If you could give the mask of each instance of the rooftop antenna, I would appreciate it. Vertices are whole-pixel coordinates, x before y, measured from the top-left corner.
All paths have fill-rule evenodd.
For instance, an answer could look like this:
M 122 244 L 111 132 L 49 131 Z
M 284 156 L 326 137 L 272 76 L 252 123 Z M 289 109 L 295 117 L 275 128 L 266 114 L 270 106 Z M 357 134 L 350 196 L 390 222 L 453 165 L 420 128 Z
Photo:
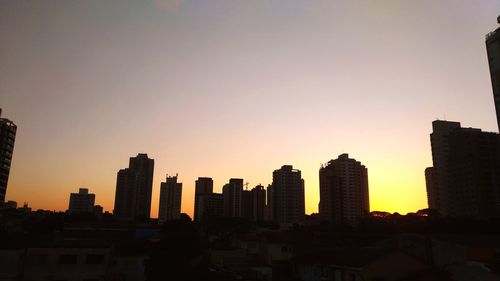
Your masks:
M 245 187 L 246 192 L 248 189 L 249 182 L 246 182 L 244 185 Z

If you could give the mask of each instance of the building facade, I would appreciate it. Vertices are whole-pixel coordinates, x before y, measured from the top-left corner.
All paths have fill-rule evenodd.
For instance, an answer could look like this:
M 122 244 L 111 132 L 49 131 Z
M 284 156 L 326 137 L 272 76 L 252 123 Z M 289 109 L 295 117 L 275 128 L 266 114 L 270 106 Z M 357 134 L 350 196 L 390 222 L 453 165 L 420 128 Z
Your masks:
M 242 205 L 243 183 L 243 179 L 231 178 L 228 184 L 224 185 L 223 189 L 224 207 L 224 217 L 242 217 Z
M 320 191 L 319 216 L 324 221 L 329 221 L 336 224 L 357 225 L 365 217 L 369 214 L 369 201 L 368 178 L 367 168 L 358 161 L 349 157 L 348 154 L 341 154 L 337 159 L 329 161 L 327 165 L 321 167 L 319 171 Z
M 17 130 L 17 126 L 13 122 L 8 119 L 1 117 L 2 110 L 0 108 L 0 204 L 6 201 L 5 199 L 12 160 L 16 134 Z
M 251 221 L 253 220 L 253 201 L 252 192 L 249 190 L 243 190 L 242 192 L 241 217 Z
M 208 200 L 209 196 L 205 196 L 213 193 L 213 182 L 212 178 L 206 177 L 199 177 L 195 182 L 195 189 L 194 212 L 194 221 L 199 222 L 202 218 L 202 214 L 207 212 L 201 207 L 209 204 L 206 202 L 202 202 L 202 200 Z
M 293 168 L 291 165 L 285 165 L 273 172 L 273 183 L 268 189 L 269 205 L 270 219 L 275 222 L 284 224 L 301 222 L 305 216 L 304 180 L 301 177 L 301 171 Z
M 160 191 L 159 214 L 159 223 L 162 223 L 168 220 L 180 219 L 181 208 L 182 190 L 182 183 L 177 183 L 177 175 L 173 177 L 167 177 L 166 182 L 161 183 Z
M 440 201 L 439 190 L 437 189 L 436 178 L 435 168 L 433 167 L 429 167 L 425 169 L 425 173 L 426 187 L 427 192 L 428 208 L 432 210 L 438 210 Z
M 500 28 L 497 28 L 496 30 L 490 33 L 486 37 L 486 44 L 491 80 L 494 99 L 497 119 L 498 127 L 500 131 Z M 500 25 L 500 15 L 497 19 L 497 21 Z
M 129 163 L 129 168 L 120 170 L 117 175 L 117 181 L 115 197 L 114 215 L 118 218 L 124 220 L 140 220 L 149 219 L 150 215 L 152 186 L 154 165 L 154 160 L 147 157 L 147 154 L 139 154 L 135 157 L 131 157 Z
M 484 132 L 479 129 L 469 128 L 462 128 L 458 122 L 451 122 L 438 120 L 433 122 L 433 130 L 431 137 L 433 167 L 426 169 L 426 177 L 429 207 L 436 210 L 440 216 L 447 217 L 474 218 L 488 218 L 500 216 L 500 135 L 496 133 Z
M 266 197 L 266 192 L 263 186 L 262 185 L 258 185 L 251 190 L 252 200 L 252 210 L 253 212 L 252 217 L 254 221 L 261 222 L 265 220 Z
M 72 214 L 83 213 L 94 213 L 95 194 L 89 193 L 88 189 L 86 188 L 80 188 L 78 193 L 71 193 L 70 195 L 68 212 Z
M 200 201 L 200 214 L 199 219 L 201 221 L 212 218 L 219 218 L 224 216 L 224 199 L 223 194 L 215 193 L 209 193 L 211 194 L 206 194 L 199 196 L 201 197 Z

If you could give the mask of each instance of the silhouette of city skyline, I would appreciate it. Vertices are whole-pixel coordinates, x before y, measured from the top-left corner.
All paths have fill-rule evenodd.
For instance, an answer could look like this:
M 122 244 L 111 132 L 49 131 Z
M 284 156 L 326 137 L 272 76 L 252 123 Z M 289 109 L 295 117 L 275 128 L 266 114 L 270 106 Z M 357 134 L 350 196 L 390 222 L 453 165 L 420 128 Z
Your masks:
M 500 191 L 496 190 L 500 164 L 500 155 L 497 151 L 500 139 L 498 133 L 483 132 L 479 129 L 461 128 L 458 122 L 435 120 L 431 139 L 433 166 L 425 170 L 426 187 L 429 209 L 442 216 L 486 218 L 500 216 Z M 226 217 L 245 218 L 257 221 L 265 220 L 283 223 L 293 223 L 302 221 L 305 215 L 304 181 L 300 176 L 300 170 L 293 170 L 292 165 L 285 165 L 273 172 L 273 181 L 265 190 L 260 184 L 250 191 L 242 188 L 247 185 L 242 178 L 232 178 L 223 186 L 221 196 L 213 192 L 213 179 L 206 177 L 199 177 L 195 184 L 193 219 L 198 222 L 202 220 L 202 214 L 212 213 L 214 217 Z M 347 161 L 344 168 L 337 171 L 334 167 L 349 159 L 346 153 L 320 167 L 319 181 L 320 192 L 319 211 L 320 217 L 325 220 L 354 225 L 370 211 L 367 170 L 363 165 L 355 168 Z M 113 214 L 124 220 L 144 220 L 150 218 L 151 202 L 153 183 L 154 160 L 149 158 L 146 153 L 140 153 L 135 157 L 130 157 L 129 168 L 118 170 Z M 0 142 L 2 147 L 1 160 L 0 198 L 4 204 L 17 127 L 13 122 L 5 118 L 1 118 Z M 166 182 L 162 182 L 160 187 L 159 218 L 160 222 L 180 217 L 182 186 L 175 177 L 167 177 Z M 500 71 L 496 62 L 500 55 L 498 39 L 499 28 L 485 36 L 492 85 L 498 123 L 500 129 L 500 118 L 498 114 L 498 80 L 496 76 Z M 79 194 L 71 194 L 68 212 L 73 213 L 83 208 L 93 212 L 94 202 L 94 195 L 85 193 L 85 189 L 81 189 Z M 355 177 L 345 175 L 343 169 L 356 169 Z M 500 15 L 497 19 L 500 24 Z M 469 163 L 467 167 L 462 164 Z
M 128 167 L 116 164 L 115 172 L 114 208 L 109 212 L 95 202 L 104 191 L 86 183 L 69 193 L 66 210 L 33 210 L 26 202 L 19 208 L 17 202 L 6 198 L 16 139 L 23 140 L 23 127 L 6 118 L 0 118 L 0 280 L 11 281 L 125 281 L 194 280 L 287 281 L 427 281 L 500 280 L 500 138 L 500 134 L 462 126 L 459 121 L 433 120 L 429 153 L 432 157 L 432 165 L 419 172 L 424 180 L 428 206 L 403 215 L 373 209 L 369 174 L 378 169 L 362 155 L 351 158 L 349 152 L 357 151 L 332 146 L 328 154 L 340 150 L 338 157 L 318 166 L 314 185 L 306 180 L 300 166 L 289 160 L 269 169 L 270 182 L 249 183 L 245 178 L 251 171 L 239 173 L 230 168 L 222 186 L 215 186 L 212 173 L 199 173 L 194 183 L 192 218 L 183 211 L 188 181 L 183 178 L 184 172 L 169 174 L 175 167 L 163 170 L 160 185 L 155 185 L 155 164 L 162 160 L 150 149 L 138 150 L 136 156 L 129 156 Z M 500 130 L 500 28 L 486 35 L 485 41 L 498 126 Z M 154 8 L 175 19 L 173 12 L 183 12 L 189 3 L 182 1 L 154 1 Z M 135 112 L 120 120 L 131 124 L 130 135 L 138 135 L 144 143 L 149 139 L 141 130 L 149 124 L 134 125 Z M 306 191 L 314 188 L 319 192 L 317 213 L 306 213 Z M 298 112 L 286 120 L 287 125 L 298 131 L 297 121 L 307 117 Z M 198 143 L 207 143 L 207 128 L 193 138 Z M 44 171 L 57 178 L 64 178 L 64 170 Z M 373 139 L 367 134 L 358 140 L 368 147 Z M 289 150 L 314 150 L 313 146 L 301 145 Z M 191 164 L 194 168 L 203 157 L 197 155 Z M 174 111 L 176 105 L 168 104 L 167 115 Z M 180 130 L 176 127 L 168 130 L 172 137 Z M 180 160 L 172 157 L 168 160 L 176 167 Z M 230 161 L 229 166 L 214 165 L 214 170 L 227 168 L 234 162 Z M 100 169 L 99 160 L 108 156 L 103 155 L 92 163 Z M 114 145 L 131 140 L 115 138 Z M 55 196 L 51 191 L 42 190 L 44 196 Z M 279 106 L 286 107 L 286 97 L 281 99 Z M 345 104 L 334 104 L 332 111 L 341 108 Z M 93 177 L 92 173 L 80 171 L 84 177 Z M 396 177 L 395 173 L 387 171 L 386 178 Z M 153 198 L 154 190 L 159 190 L 159 199 Z M 158 218 L 150 214 L 157 206 Z M 321 136 L 311 135 L 318 144 Z M 232 155 L 230 159 L 237 159 L 241 155 Z M 361 103 L 372 106 L 367 99 Z M 301 131 L 304 138 L 310 133 Z M 286 146 L 283 142 L 274 147 Z M 20 161 L 19 166 L 29 165 Z M 231 84 L 231 78 L 223 82 Z M 240 151 L 250 148 L 241 146 Z M 225 130 L 233 132 L 229 126 Z

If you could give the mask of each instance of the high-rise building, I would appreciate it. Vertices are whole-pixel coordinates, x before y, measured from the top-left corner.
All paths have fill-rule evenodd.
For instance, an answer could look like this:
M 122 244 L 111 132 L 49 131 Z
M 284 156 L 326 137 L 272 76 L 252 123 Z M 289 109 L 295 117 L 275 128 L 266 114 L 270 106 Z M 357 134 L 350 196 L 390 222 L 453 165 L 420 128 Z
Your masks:
M 182 194 L 182 183 L 177 183 L 177 175 L 173 177 L 167 177 L 166 182 L 161 182 L 160 192 L 159 215 L 159 223 L 162 223 L 168 220 L 180 219 L 181 204 Z
M 71 193 L 70 195 L 68 212 L 72 214 L 83 213 L 94 213 L 95 194 L 89 193 L 87 188 L 80 188 L 78 193 Z
M 252 216 L 253 220 L 259 222 L 264 221 L 265 217 L 266 199 L 266 192 L 263 186 L 262 185 L 258 185 L 251 190 L 252 200 L 252 209 L 253 213 Z
M 131 157 L 129 163 L 129 168 L 120 170 L 117 176 L 117 181 L 114 212 L 115 216 L 123 220 L 130 220 L 135 219 L 140 220 L 149 219 L 150 215 L 152 186 L 154 163 L 153 159 L 148 158 L 147 154 L 139 154 L 135 157 Z
M 437 120 L 432 123 L 433 131 L 430 136 L 432 149 L 433 166 L 428 172 L 427 182 L 429 183 L 427 190 L 431 191 L 428 195 L 429 208 L 435 208 L 443 216 L 447 216 L 448 204 L 446 199 L 450 197 L 446 195 L 448 188 L 444 187 L 450 186 L 449 179 L 450 181 L 449 170 L 452 166 L 448 165 L 449 153 L 449 136 L 451 132 L 457 129 L 460 129 L 460 123 L 458 122 L 441 121 Z
M 495 105 L 496 111 L 497 120 L 499 131 L 500 129 L 500 28 L 497 28 L 496 30 L 490 33 L 486 37 L 486 44 L 489 66 L 492 86 Z M 497 19 L 497 21 L 500 25 L 500 15 Z
M 439 190 L 437 190 L 436 177 L 435 168 L 433 167 L 429 167 L 425 169 L 425 173 L 426 187 L 427 192 L 428 208 L 432 210 L 438 210 L 439 208 L 439 200 L 440 202 L 439 194 Z
M 219 218 L 224 216 L 224 199 L 223 194 L 215 193 L 200 195 L 201 198 L 199 202 L 200 204 L 200 214 L 199 219 L 201 221 L 212 218 Z
M 201 206 L 208 206 L 208 202 L 201 202 L 201 200 L 208 200 L 209 196 L 205 196 L 213 193 L 213 182 L 212 178 L 206 177 L 199 177 L 195 182 L 195 189 L 194 212 L 194 221 L 200 221 L 202 218 L 202 214 L 206 212 Z
M 268 184 L 267 188 L 266 189 L 266 193 L 267 197 L 266 200 L 265 217 L 265 221 L 274 221 L 274 213 L 273 209 L 274 203 L 274 197 L 273 188 L 272 184 Z
M 135 157 L 130 158 L 129 164 L 129 168 L 133 171 L 137 173 L 137 195 L 136 212 L 136 216 L 140 218 L 149 218 L 150 216 L 151 203 L 152 189 L 153 180 L 154 164 L 154 160 L 149 158 L 147 154 L 139 154 Z
M 253 201 L 252 192 L 249 190 L 243 190 L 241 200 L 242 200 L 241 207 L 241 217 L 251 221 L 253 220 Z
M 500 135 L 496 133 L 484 132 L 479 129 L 467 128 L 462 128 L 458 122 L 438 121 L 433 121 L 433 130 L 431 137 L 433 167 L 426 169 L 426 178 L 428 194 L 429 207 L 436 210 L 440 216 L 444 216 L 468 218 L 483 218 L 500 217 Z
M 301 171 L 293 168 L 291 165 L 285 165 L 273 172 L 273 181 L 272 186 L 268 189 L 270 215 L 270 219 L 279 223 L 295 223 L 300 222 L 304 219 L 305 215 L 304 181 L 301 177 Z
M 231 178 L 228 184 L 224 185 L 223 189 L 224 207 L 224 217 L 242 217 L 242 203 L 243 183 L 243 179 L 239 179 Z
M 360 220 L 369 214 L 369 202 L 368 179 L 367 168 L 358 161 L 354 159 L 349 158 L 348 154 L 341 154 L 337 159 L 329 161 L 327 165 L 321 167 L 319 171 L 320 191 L 319 216 L 322 220 L 332 222 L 336 224 L 356 225 L 359 224 Z
M 1 118 L 2 111 L 0 107 L 0 204 L 4 202 L 6 194 L 9 176 L 13 153 L 17 127 L 13 122 L 5 118 Z
M 117 179 L 115 197 L 114 207 L 113 214 L 118 218 L 122 220 L 133 220 L 135 217 L 136 195 L 137 191 L 137 174 L 131 170 L 127 168 L 128 169 L 121 169 L 117 174 Z

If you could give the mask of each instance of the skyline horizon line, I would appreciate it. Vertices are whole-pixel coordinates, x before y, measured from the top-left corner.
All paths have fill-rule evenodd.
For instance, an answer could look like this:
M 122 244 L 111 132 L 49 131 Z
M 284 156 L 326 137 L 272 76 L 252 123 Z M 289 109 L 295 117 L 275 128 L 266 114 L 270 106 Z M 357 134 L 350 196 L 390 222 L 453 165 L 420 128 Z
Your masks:
M 401 213 L 402 214 L 405 212 L 384 210 L 384 209 L 372 209 L 370 204 L 370 213 L 373 212 Z M 485 131 L 481 128 L 473 127 L 461 127 L 467 129 L 474 129 L 479 130 L 486 133 L 500 134 L 499 132 L 493 131 Z M 187 211 L 188 212 L 181 210 L 181 213 L 187 214 L 192 218 L 194 217 L 194 200 L 193 202 L 193 207 L 190 208 L 191 212 Z M 264 187 L 267 191 L 267 187 L 271 185 L 271 183 L 263 184 L 261 182 L 255 185 L 252 184 L 252 189 L 260 185 Z M 462 121 L 453 121 L 445 119 L 436 118 L 433 122 L 438 121 L 453 122 L 457 123 L 462 124 Z M 429 207 L 427 204 L 427 208 L 420 209 L 407 211 L 406 210 L 406 214 L 416 213 L 417 211 L 429 209 Z M 321 170 L 322 166 L 336 159 L 333 158 L 325 162 L 321 162 L 318 170 Z M 69 210 L 62 208 L 52 209 L 51 211 L 63 212 L 67 212 Z M 150 153 L 142 151 L 137 153 L 137 155 L 144 155 L 147 157 L 149 157 Z M 205 175 L 201 176 L 195 176 L 196 179 L 204 178 L 208 178 L 212 179 L 214 178 L 210 176 Z M 316 210 L 316 212 L 305 212 L 306 215 L 318 214 L 320 210 Z M 222 188 L 226 183 L 222 183 L 220 189 L 219 193 L 214 191 L 214 193 L 221 194 L 222 192 Z M 111 208 L 105 209 L 106 212 L 113 213 L 113 209 Z M 234 177 L 232 175 L 229 179 L 244 179 L 246 178 Z M 350 155 L 350 152 L 343 152 L 337 155 L 340 156 L 344 154 Z M 280 166 L 293 166 L 293 164 L 288 163 L 287 164 L 283 164 Z M 180 171 L 176 171 L 174 177 L 178 177 Z M 169 172 L 163 174 L 165 178 L 169 177 Z M 80 186 L 77 188 L 90 188 L 87 184 L 86 186 Z M 159 215 L 155 216 L 150 216 L 151 219 L 157 219 Z M 163 178 L 160 178 L 160 185 L 164 182 Z M 30 203 L 29 201 L 23 200 L 23 204 Z M 5 202 L 9 201 L 13 201 L 17 203 L 19 201 L 11 200 L 7 200 L 7 198 Z M 245 186 L 251 182 L 245 181 Z M 128 169 L 130 168 L 123 168 L 117 171 Z M 40 208 L 39 210 L 47 210 L 49 209 Z M 369 168 L 365 165 L 363 165 L 368 170 Z M 96 204 L 96 205 L 104 207 L 103 205 Z M 0 112 L 2 112 L 3 108 L 0 108 Z M 370 187 L 370 182 L 368 179 L 368 184 Z M 155 160 L 156 158 L 148 158 L 150 159 Z M 301 171 L 300 169 L 294 168 L 296 170 Z M 422 177 L 425 178 L 425 172 Z M 155 190 L 154 184 L 152 190 Z M 13 121 L 7 118 L 3 118 L 8 120 Z M 151 207 L 155 206 L 151 203 Z M 192 186 L 193 191 L 195 186 Z M 318 202 L 316 205 L 319 205 L 319 200 Z M 180 207 L 184 206 L 182 203 Z M 179 183 L 185 183 L 183 181 Z M 360 162 L 362 161 L 356 160 Z M 319 188 L 319 184 L 317 187 Z M 319 175 L 318 180 L 319 182 Z M 133 157 L 128 157 L 131 158 Z M 424 188 L 425 190 L 425 185 Z M 160 188 L 155 188 L 158 189 Z

